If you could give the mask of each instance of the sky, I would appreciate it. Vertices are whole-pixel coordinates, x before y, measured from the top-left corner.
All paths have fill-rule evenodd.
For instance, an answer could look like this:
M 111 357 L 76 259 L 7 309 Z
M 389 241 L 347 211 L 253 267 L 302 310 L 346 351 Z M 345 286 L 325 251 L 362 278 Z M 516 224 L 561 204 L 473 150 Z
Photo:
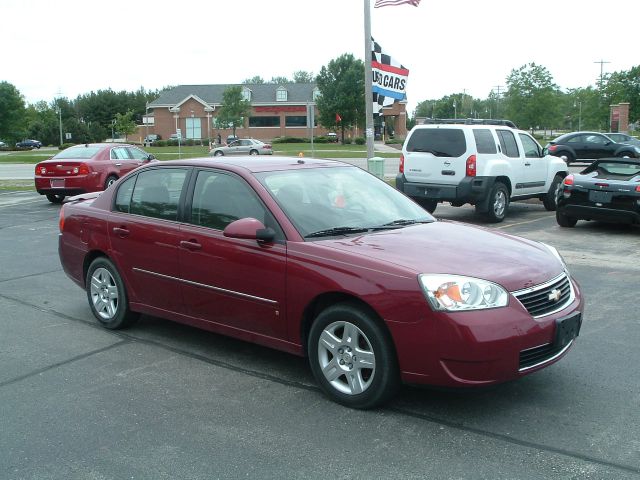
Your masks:
M 258 75 L 267 80 L 279 75 L 291 78 L 295 71 L 304 70 L 316 74 L 330 61 L 347 52 L 364 61 L 364 0 L 188 0 L 184 1 L 152 0 L 0 0 L 0 80 L 13 84 L 29 103 L 54 100 L 58 96 L 74 99 L 79 95 L 109 88 L 116 91 L 154 90 L 173 85 L 196 84 L 234 84 Z M 410 70 L 407 87 L 407 112 L 412 113 L 418 102 L 461 92 L 483 99 L 499 86 L 503 92 L 509 72 L 531 62 L 545 67 L 561 89 L 595 86 L 603 66 L 604 73 L 627 70 L 640 64 L 640 36 L 636 27 L 640 12 L 639 0 L 613 0 L 606 2 L 487 0 L 422 0 L 418 7 L 407 5 L 373 8 L 374 0 L 370 0 L 372 35 L 385 51 Z

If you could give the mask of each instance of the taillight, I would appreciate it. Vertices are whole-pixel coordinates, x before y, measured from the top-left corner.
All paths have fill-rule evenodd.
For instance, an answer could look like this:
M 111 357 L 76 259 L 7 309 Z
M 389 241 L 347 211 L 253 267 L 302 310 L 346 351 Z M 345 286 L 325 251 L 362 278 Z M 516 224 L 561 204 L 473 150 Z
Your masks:
M 636 185 L 635 191 L 640 193 L 640 185 L 638 185 L 637 187 Z
M 404 156 L 402 153 L 400 157 L 399 169 L 399 173 L 404 173 Z
M 64 229 L 65 215 L 64 216 L 65 205 L 63 204 L 59 214 L 59 231 L 62 233 Z
M 565 186 L 569 186 L 574 184 L 574 178 L 573 174 L 570 174 L 566 176 L 563 182 L 563 183 Z
M 272 149 L 272 145 L 268 144 L 264 144 L 262 148 L 267 149 Z
M 469 156 L 466 162 L 466 176 L 470 176 L 472 177 L 476 176 L 476 155 L 473 155 Z
M 38 175 L 45 175 L 47 171 L 45 166 L 36 165 L 35 170 L 35 174 Z
M 73 168 L 73 173 L 76 174 L 81 175 L 85 175 L 89 174 L 89 168 L 86 164 L 82 163 L 78 165 L 79 166 Z
M 548 151 L 551 152 L 555 152 L 557 150 L 558 146 L 556 145 L 551 145 L 548 147 Z

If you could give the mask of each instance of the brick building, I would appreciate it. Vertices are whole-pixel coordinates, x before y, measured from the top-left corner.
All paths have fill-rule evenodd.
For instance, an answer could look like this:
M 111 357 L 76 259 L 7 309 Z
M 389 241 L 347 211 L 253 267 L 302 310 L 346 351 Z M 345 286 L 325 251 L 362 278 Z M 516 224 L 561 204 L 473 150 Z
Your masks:
M 284 85 L 270 84 L 241 84 L 243 96 L 251 103 L 252 109 L 242 128 L 236 128 L 236 135 L 240 137 L 249 137 L 267 141 L 284 136 L 307 137 L 311 134 L 307 124 L 307 106 L 314 108 L 316 123 L 314 130 L 314 136 L 325 135 L 329 131 L 317 124 L 317 108 L 315 102 L 319 91 L 315 83 L 293 83 Z M 219 128 L 216 124 L 217 113 L 222 105 L 223 94 L 226 88 L 234 85 L 181 85 L 162 93 L 159 98 L 149 104 L 149 113 L 145 117 L 145 123 L 138 133 L 141 137 L 148 133 L 156 133 L 166 140 L 180 128 L 183 138 L 200 140 L 215 139 L 219 133 L 224 140 L 231 133 L 231 129 Z M 385 110 L 388 115 L 384 118 L 387 131 L 394 131 L 397 136 L 406 136 L 406 119 L 405 102 L 400 102 Z M 363 136 L 362 132 L 355 131 L 349 132 L 349 136 Z

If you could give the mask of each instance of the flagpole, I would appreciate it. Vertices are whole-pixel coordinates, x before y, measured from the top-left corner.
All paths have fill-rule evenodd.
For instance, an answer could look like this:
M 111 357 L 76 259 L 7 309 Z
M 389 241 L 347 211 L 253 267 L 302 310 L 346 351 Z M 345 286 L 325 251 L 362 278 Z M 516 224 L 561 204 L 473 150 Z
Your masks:
M 365 107 L 366 123 L 365 134 L 367 150 L 367 159 L 374 157 L 374 135 L 373 112 L 372 79 L 371 56 L 371 29 L 370 0 L 364 0 L 364 34 L 365 54 L 364 58 L 365 82 Z

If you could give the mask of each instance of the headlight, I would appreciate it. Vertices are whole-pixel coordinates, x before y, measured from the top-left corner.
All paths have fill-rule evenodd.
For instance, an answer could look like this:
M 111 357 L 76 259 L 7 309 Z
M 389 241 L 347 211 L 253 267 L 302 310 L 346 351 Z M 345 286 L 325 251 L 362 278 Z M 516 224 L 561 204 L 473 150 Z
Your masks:
M 554 256 L 556 258 L 560 261 L 564 269 L 567 270 L 567 266 L 566 263 L 563 258 L 557 250 L 556 248 L 542 242 L 539 242 L 548 249 Z
M 420 274 L 418 279 L 428 301 L 434 310 L 441 311 L 463 311 L 502 307 L 508 305 L 508 292 L 499 285 L 485 280 L 469 277 L 455 275 L 435 274 Z
M 637 146 L 633 147 L 635 148 L 636 152 L 640 153 L 640 147 Z

